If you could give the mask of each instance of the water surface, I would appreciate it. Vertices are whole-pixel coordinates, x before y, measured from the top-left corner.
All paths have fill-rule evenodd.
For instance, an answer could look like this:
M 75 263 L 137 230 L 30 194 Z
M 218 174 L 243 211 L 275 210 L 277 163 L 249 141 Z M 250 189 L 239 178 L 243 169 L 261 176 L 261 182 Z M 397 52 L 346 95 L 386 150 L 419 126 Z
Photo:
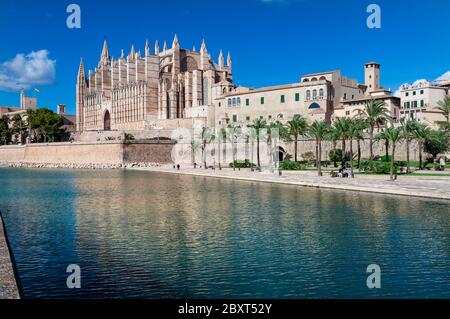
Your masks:
M 25 298 L 360 298 L 382 297 L 387 298 L 450 298 L 450 214 L 447 202 L 404 197 L 318 189 L 135 171 L 88 171 L 0 169 L 0 210 L 3 215 Z M 82 289 L 73 290 L 66 288 L 66 266 L 77 263 L 82 269 Z M 382 268 L 382 289 L 369 290 L 366 285 L 366 266 L 376 263 Z

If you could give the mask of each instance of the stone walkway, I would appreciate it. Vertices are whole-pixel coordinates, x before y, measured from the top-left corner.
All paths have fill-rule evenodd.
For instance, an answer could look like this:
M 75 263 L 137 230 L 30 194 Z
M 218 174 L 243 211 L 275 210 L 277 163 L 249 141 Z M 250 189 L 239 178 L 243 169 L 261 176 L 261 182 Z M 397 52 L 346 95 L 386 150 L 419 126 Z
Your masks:
M 325 172 L 323 177 L 318 177 L 316 172 L 309 172 L 305 171 L 297 172 L 283 172 L 283 176 L 279 177 L 277 173 L 265 172 L 252 172 L 248 169 L 239 171 L 234 171 L 228 168 L 220 170 L 183 168 L 179 171 L 170 166 L 163 167 L 139 168 L 131 168 L 134 170 L 138 170 L 171 173 L 231 179 L 237 180 L 254 181 L 274 183 L 321 188 L 336 189 L 398 195 L 437 199 L 450 200 L 450 177 L 445 175 L 441 176 L 399 176 L 396 181 L 390 181 L 389 176 L 383 175 L 356 175 L 355 179 L 347 178 L 332 178 Z
M 3 224 L 1 216 L 0 217 L 0 299 L 20 299 L 20 297 L 13 269 L 8 247 L 6 241 Z

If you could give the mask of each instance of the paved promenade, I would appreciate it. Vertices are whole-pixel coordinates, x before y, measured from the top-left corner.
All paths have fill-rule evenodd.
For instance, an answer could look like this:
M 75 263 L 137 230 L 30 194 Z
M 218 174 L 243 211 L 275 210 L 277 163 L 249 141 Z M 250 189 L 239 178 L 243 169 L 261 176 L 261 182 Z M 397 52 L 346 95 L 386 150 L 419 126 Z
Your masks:
M 297 171 L 283 172 L 283 176 L 279 177 L 277 173 L 265 172 L 252 172 L 248 169 L 237 171 L 228 168 L 220 170 L 183 168 L 179 171 L 170 166 L 164 166 L 162 167 L 136 168 L 131 168 L 134 170 L 150 171 L 201 176 L 232 179 L 236 180 L 253 181 L 273 183 L 312 187 L 377 193 L 386 194 L 428 198 L 450 200 L 450 176 L 399 176 L 396 181 L 390 181 L 389 176 L 383 175 L 356 175 L 355 179 L 347 178 L 331 178 L 326 171 L 323 177 L 318 177 L 317 172 Z
M 14 274 L 11 260 L 4 232 L 3 221 L 0 215 L 0 299 L 18 299 L 20 298 Z

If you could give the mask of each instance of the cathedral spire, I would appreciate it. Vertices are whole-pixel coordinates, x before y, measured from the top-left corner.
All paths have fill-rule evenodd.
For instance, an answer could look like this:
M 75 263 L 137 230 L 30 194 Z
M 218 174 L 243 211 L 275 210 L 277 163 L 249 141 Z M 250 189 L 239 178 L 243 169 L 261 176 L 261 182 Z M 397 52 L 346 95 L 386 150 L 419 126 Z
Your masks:
M 125 50 L 121 49 L 121 54 L 120 59 L 123 60 L 125 59 L 125 56 L 124 51 Z
M 150 55 L 150 51 L 149 42 L 147 38 L 145 46 L 145 55 L 146 57 Z
M 203 38 L 200 51 L 202 53 L 207 53 L 207 50 L 205 41 Z
M 192 52 L 196 52 L 196 48 L 194 44 L 192 51 Z
M 218 59 L 220 69 L 221 68 L 225 67 L 224 66 L 224 56 L 221 48 L 220 53 Z
M 179 47 L 179 43 L 178 39 L 177 34 L 175 34 L 172 44 L 172 48 L 177 48 Z
M 155 45 L 155 53 L 157 56 L 160 52 L 159 44 L 158 40 L 156 40 Z
M 136 56 L 136 53 L 135 48 L 133 43 L 129 54 L 127 58 L 128 61 L 132 61 L 134 60 Z
M 167 44 L 165 40 L 164 42 L 163 51 L 164 53 L 167 49 Z
M 229 67 L 233 66 L 232 65 L 231 55 L 230 52 L 228 52 L 227 61 L 227 66 Z
M 106 65 L 110 62 L 110 57 L 107 42 L 106 38 L 105 38 L 101 55 L 101 59 L 100 60 L 101 64 Z
M 80 65 L 79 66 L 77 82 L 80 84 L 84 82 L 86 81 L 86 75 L 84 67 L 83 59 L 81 57 L 80 61 Z M 81 82 L 82 80 L 83 82 Z

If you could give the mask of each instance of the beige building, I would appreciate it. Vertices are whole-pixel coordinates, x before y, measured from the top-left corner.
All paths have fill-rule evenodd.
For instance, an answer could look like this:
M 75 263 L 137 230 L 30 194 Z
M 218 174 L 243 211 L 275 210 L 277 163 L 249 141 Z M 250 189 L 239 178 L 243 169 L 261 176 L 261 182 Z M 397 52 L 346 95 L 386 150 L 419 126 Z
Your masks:
M 374 61 L 364 65 L 365 84 L 360 84 L 355 80 L 342 76 L 340 70 L 303 75 L 298 83 L 256 89 L 240 87 L 216 99 L 215 127 L 223 127 L 230 124 L 241 125 L 247 125 L 256 118 L 262 118 L 269 122 L 274 121 L 284 122 L 290 120 L 297 114 L 303 116 L 310 122 L 317 120 L 323 120 L 330 122 L 339 117 L 356 115 L 354 111 L 363 108 L 366 102 L 371 99 L 381 99 L 385 101 L 394 118 L 399 119 L 400 99 L 392 96 L 391 92 L 382 89 L 380 83 L 380 65 Z
M 203 40 L 200 51 L 182 49 L 176 35 L 169 50 L 165 42 L 161 50 L 157 41 L 153 53 L 146 42 L 144 56 L 132 46 L 130 52 L 126 58 L 123 50 L 120 58 L 116 60 L 110 56 L 107 44 L 105 40 L 98 66 L 92 71 L 85 73 L 83 62 L 80 63 L 77 82 L 76 106 L 77 116 L 77 130 L 81 132 L 99 130 L 145 130 L 153 127 L 172 126 L 180 120 L 195 115 L 202 117 L 207 116 L 208 106 L 212 105 L 215 98 L 234 88 L 232 81 L 232 67 L 230 54 L 225 62 L 224 56 L 221 51 L 217 63 L 213 61 Z
M 401 106 L 401 118 L 411 118 L 433 127 L 437 127 L 436 122 L 447 120 L 440 110 L 438 110 L 438 102 L 443 100 L 449 91 L 448 87 L 444 82 L 442 86 L 440 86 L 427 81 L 423 81 L 415 85 L 404 85 L 400 88 Z

